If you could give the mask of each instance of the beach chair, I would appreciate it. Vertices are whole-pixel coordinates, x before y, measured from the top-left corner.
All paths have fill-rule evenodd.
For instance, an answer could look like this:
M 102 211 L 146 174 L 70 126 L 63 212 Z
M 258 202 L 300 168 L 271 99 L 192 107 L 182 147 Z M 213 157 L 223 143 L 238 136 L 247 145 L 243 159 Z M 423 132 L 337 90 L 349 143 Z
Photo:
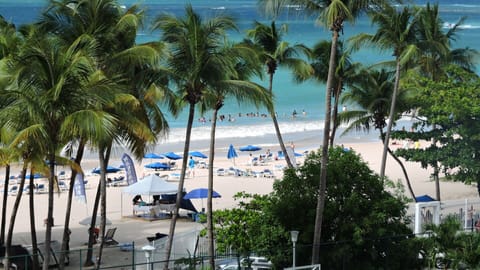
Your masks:
M 115 240 L 113 238 L 117 228 L 112 228 L 108 229 L 105 235 L 104 240 L 104 244 L 108 246 L 113 245 L 118 245 L 118 242 Z
M 216 175 L 219 176 L 225 176 L 225 170 L 226 169 L 220 168 L 216 170 Z
M 264 169 L 262 172 L 263 177 L 270 178 L 274 178 L 274 173 L 269 169 Z

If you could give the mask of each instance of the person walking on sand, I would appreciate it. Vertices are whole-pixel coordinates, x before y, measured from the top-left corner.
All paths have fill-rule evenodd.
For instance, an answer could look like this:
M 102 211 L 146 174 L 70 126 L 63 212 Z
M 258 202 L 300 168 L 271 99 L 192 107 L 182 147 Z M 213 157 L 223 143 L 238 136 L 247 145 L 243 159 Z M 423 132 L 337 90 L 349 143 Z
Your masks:
M 188 163 L 189 171 L 189 176 L 192 175 L 190 176 L 195 177 L 195 173 L 194 170 L 195 166 L 195 162 L 192 156 L 191 155 Z

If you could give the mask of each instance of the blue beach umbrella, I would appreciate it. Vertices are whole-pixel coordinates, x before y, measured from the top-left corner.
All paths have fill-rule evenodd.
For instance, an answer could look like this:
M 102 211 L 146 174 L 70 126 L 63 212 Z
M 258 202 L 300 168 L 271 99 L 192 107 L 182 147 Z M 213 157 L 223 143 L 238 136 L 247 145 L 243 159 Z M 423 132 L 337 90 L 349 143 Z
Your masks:
M 155 162 L 145 165 L 146 169 L 147 168 L 158 170 L 167 170 L 171 169 L 171 166 L 166 163 L 159 162 Z
M 190 155 L 191 156 L 199 158 L 207 158 L 207 156 L 201 152 L 197 151 L 193 151 L 189 153 Z
M 120 168 L 114 167 L 109 165 L 108 167 L 107 165 L 106 173 L 115 173 L 121 170 Z M 92 173 L 98 174 L 102 173 L 101 172 L 100 168 L 96 168 L 92 170 Z
M 235 166 L 235 158 L 238 157 L 238 156 L 235 149 L 232 144 L 230 144 L 227 154 L 227 158 L 229 159 L 233 159 L 233 162 Z
M 169 152 L 165 153 L 162 155 L 169 159 L 174 160 L 182 159 L 182 156 L 179 155 L 174 153 L 175 152 Z
M 258 151 L 262 149 L 261 147 L 253 145 L 249 145 L 241 147 L 238 149 L 241 151 Z
M 163 155 L 159 155 L 154 153 L 148 153 L 144 155 L 144 158 L 155 159 L 163 159 L 164 157 Z
M 208 189 L 206 188 L 197 188 L 199 189 L 194 189 L 187 193 L 183 198 L 184 199 L 201 199 L 202 201 L 202 213 L 204 209 L 203 204 L 203 199 L 208 197 Z M 212 198 L 220 198 L 221 196 L 220 194 L 215 191 L 212 191 Z

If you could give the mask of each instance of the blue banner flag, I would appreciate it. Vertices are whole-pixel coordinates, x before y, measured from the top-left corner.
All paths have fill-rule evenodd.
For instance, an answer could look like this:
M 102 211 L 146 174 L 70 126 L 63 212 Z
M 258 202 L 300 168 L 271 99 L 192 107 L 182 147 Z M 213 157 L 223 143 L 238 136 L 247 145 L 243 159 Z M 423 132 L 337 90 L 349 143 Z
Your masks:
M 129 185 L 133 184 L 137 182 L 137 177 L 134 164 L 132 159 L 131 158 L 128 154 L 124 153 L 121 159 L 125 167 L 126 177 L 128 185 Z
M 84 177 L 82 173 L 77 173 L 75 178 L 74 189 L 74 194 L 77 200 L 86 204 L 86 197 L 85 188 Z

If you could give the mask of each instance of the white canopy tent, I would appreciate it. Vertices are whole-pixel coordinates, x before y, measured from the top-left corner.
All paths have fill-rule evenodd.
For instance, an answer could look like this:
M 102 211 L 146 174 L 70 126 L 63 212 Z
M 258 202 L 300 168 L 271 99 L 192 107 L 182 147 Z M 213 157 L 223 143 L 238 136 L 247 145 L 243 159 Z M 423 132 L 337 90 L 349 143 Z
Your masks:
M 167 194 L 176 194 L 178 191 L 178 185 L 165 181 L 164 179 L 155 174 L 151 174 L 144 177 L 137 182 L 131 185 L 126 187 L 122 189 L 122 194 L 125 193 L 133 196 L 140 195 L 145 196 L 149 196 Z M 123 217 L 123 195 L 122 200 L 121 212 Z
M 132 195 L 142 195 L 149 196 L 167 194 L 173 194 L 177 193 L 178 189 L 178 185 L 173 184 L 166 181 L 160 177 L 155 174 L 150 174 L 141 179 L 137 182 L 131 185 L 124 188 L 122 192 Z

